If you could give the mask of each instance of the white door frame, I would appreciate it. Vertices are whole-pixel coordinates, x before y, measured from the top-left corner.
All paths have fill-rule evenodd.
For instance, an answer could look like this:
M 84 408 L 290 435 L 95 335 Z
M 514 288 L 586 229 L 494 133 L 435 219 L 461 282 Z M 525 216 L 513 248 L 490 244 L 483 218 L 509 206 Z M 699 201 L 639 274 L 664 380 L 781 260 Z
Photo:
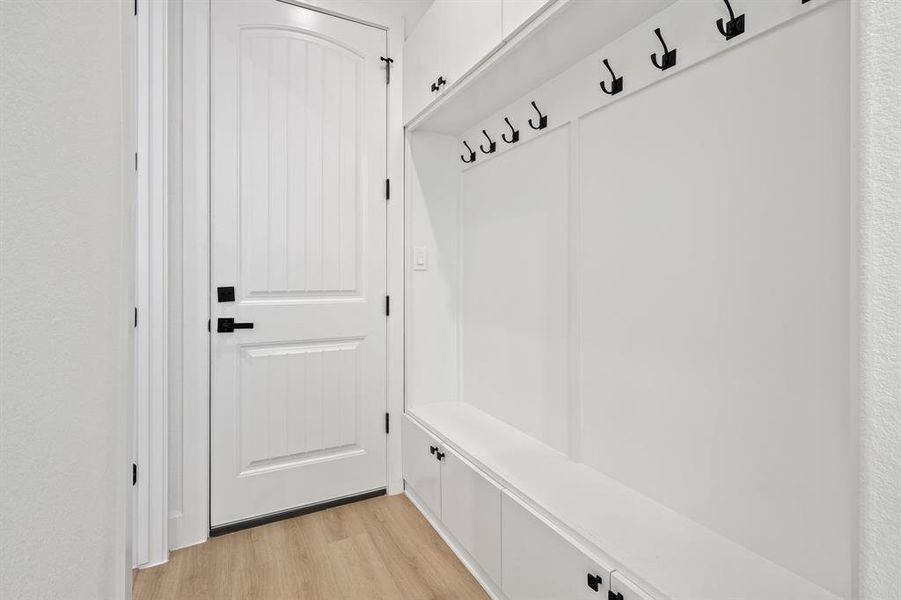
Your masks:
M 206 0 L 182 0 L 182 75 L 180 82 L 182 137 L 180 148 L 173 152 L 181 154 L 181 256 L 169 256 L 169 261 L 180 261 L 181 273 L 180 288 L 182 329 L 180 339 L 168 341 L 180 345 L 182 360 L 181 376 L 174 379 L 170 388 L 178 401 L 178 410 L 163 419 L 164 431 L 156 435 L 156 459 L 168 460 L 168 481 L 172 483 L 171 494 L 165 478 L 156 485 L 155 494 L 163 489 L 164 513 L 168 515 L 168 526 L 157 531 L 168 530 L 168 548 L 175 549 L 206 541 L 209 531 L 209 400 L 209 218 L 209 117 L 210 3 Z M 391 297 L 391 315 L 388 321 L 388 410 L 390 414 L 387 460 L 387 487 L 389 495 L 402 492 L 400 423 L 404 405 L 404 226 L 402 94 L 402 50 L 404 25 L 402 19 L 386 19 L 378 13 L 377 3 L 354 3 L 319 0 L 312 2 L 298 2 L 291 0 L 290 4 L 338 16 L 331 8 L 331 4 L 353 14 L 344 18 L 387 30 L 389 55 L 394 60 L 388 92 L 388 176 L 393 182 L 388 209 L 387 240 L 388 293 Z M 150 48 L 165 65 L 165 48 Z M 161 24 L 165 41 L 165 17 Z M 167 448 L 174 450 L 167 458 Z M 155 519 L 151 527 L 159 528 Z M 173 438 L 171 446 L 167 431 Z
M 135 414 L 134 459 L 137 466 L 137 482 L 135 487 L 134 540 L 134 566 L 146 567 L 165 562 L 168 558 L 168 339 L 168 281 L 167 114 L 167 2 L 156 0 L 137 0 L 137 144 L 135 162 L 137 177 L 135 221 L 136 234 L 135 325 Z

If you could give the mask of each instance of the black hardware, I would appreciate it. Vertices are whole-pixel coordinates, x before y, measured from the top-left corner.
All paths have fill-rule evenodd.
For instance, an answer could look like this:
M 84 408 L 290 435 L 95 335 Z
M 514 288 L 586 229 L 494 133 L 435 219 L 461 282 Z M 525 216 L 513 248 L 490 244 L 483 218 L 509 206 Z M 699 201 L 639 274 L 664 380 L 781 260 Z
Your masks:
M 622 594 L 618 592 L 614 592 L 612 590 L 608 592 L 608 600 L 624 600 L 624 598 Z
M 438 447 L 434 446 L 430 446 L 430 454 L 434 455 L 437 453 L 438 449 Z
M 386 84 L 390 84 L 390 78 L 391 64 L 395 61 L 391 58 L 385 57 L 380 57 L 381 61 L 385 62 L 386 66 Z
M 469 160 L 466 159 L 464 155 L 461 155 L 461 160 L 465 163 L 473 163 L 476 159 L 476 153 L 471 149 L 466 141 L 463 141 L 464 144 L 469 152 Z
M 442 85 L 446 85 L 447 81 L 443 76 L 439 76 L 436 82 L 431 83 L 431 92 L 435 92 L 439 91 Z
M 437 83 L 436 82 L 432 82 L 430 88 L 431 91 L 433 92 L 437 92 L 439 89 L 439 87 Z
M 391 433 L 390 432 L 390 415 L 387 411 L 385 414 L 385 429 L 386 435 Z
M 600 586 L 603 582 L 602 577 L 588 572 L 587 577 L 587 584 L 592 590 L 596 592 L 600 590 Z
M 208 319 L 208 332 L 212 331 L 211 330 L 211 321 L 212 320 Z
M 804 4 L 808 3 L 811 0 L 801 0 L 801 3 Z
M 134 327 L 137 327 L 138 323 L 138 311 L 137 307 L 134 307 Z
M 530 127 L 536 130 L 540 130 L 546 128 L 548 119 L 546 115 L 542 115 L 535 102 L 536 101 L 532 101 L 531 104 L 538 114 L 539 120 L 537 127 L 534 123 L 530 117 L 529 122 Z
M 217 323 L 217 332 L 222 333 L 232 333 L 237 329 L 252 329 L 255 325 L 251 322 L 235 322 L 234 318 L 218 318 Z
M 136 151 L 134 156 L 135 160 L 135 171 L 138 171 L 138 154 Z
M 445 453 L 438 451 L 440 452 L 436 452 L 436 456 L 437 460 L 441 461 L 445 457 Z
M 515 143 L 519 140 L 520 132 L 513 127 L 509 120 L 509 118 L 505 117 L 505 121 L 510 128 L 512 133 L 511 136 L 512 140 L 507 138 L 506 134 L 502 133 L 501 136 L 504 141 L 510 144 Z
M 485 136 L 489 143 L 489 148 L 487 151 L 484 146 L 485 145 L 480 145 L 480 149 L 483 153 L 488 154 L 492 153 L 496 151 L 496 142 L 492 141 L 490 137 L 488 136 L 487 132 L 484 128 L 481 133 Z
M 623 77 L 617 77 L 610 66 L 608 59 L 604 59 L 603 63 L 613 79 L 610 90 L 608 90 L 604 82 L 599 82 L 603 92 L 609 95 L 614 95 L 623 91 Z
M 137 465 L 133 462 L 132 469 L 132 486 L 136 485 L 137 481 Z
M 217 287 L 217 297 L 219 303 L 226 302 L 235 302 L 235 289 L 232 285 L 227 287 Z
M 134 0 L 134 16 L 137 16 L 138 6 L 138 1 L 136 0 Z
M 385 313 L 386 317 L 391 315 L 390 314 L 390 296 L 386 295 L 385 306 Z
M 385 190 L 386 200 L 390 200 L 390 179 L 386 179 L 385 182 Z
M 661 70 L 666 70 L 676 65 L 676 49 L 669 50 L 666 43 L 662 37 L 660 28 L 656 28 L 655 33 L 663 46 L 663 52 L 661 62 L 658 63 L 657 58 L 657 54 L 653 53 L 651 56 L 651 60 L 655 67 Z
M 745 32 L 745 15 L 743 14 L 736 17 L 729 1 L 730 0 L 724 0 L 729 13 L 729 21 L 724 24 L 722 17 L 715 22 L 720 33 L 724 36 L 727 41 Z

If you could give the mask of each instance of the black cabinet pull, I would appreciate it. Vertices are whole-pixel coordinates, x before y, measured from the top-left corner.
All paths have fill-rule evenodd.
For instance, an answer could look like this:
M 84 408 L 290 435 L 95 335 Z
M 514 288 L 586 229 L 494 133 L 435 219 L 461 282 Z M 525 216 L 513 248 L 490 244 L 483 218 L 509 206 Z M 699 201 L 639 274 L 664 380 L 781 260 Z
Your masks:
M 430 446 L 430 454 L 435 455 L 438 450 L 438 448 L 434 446 Z
M 437 452 L 436 454 L 436 458 L 440 461 L 445 457 L 445 453 L 441 452 Z
M 254 323 L 250 322 L 235 322 L 234 318 L 218 318 L 217 323 L 217 332 L 222 333 L 231 333 L 238 329 L 250 329 L 254 328 Z
M 589 588 L 596 592 L 600 591 L 600 586 L 603 582 L 601 577 L 588 572 L 587 577 L 587 584 Z
M 614 592 L 612 590 L 608 592 L 608 600 L 624 600 L 624 598 L 622 594 L 618 592 Z

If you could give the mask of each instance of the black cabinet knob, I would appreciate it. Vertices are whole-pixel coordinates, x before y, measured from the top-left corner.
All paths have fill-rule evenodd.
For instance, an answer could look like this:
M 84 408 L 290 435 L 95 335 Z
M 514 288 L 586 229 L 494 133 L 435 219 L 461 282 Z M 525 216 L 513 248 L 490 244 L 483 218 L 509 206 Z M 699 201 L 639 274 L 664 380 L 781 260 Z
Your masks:
M 589 588 L 596 592 L 600 591 L 600 587 L 603 582 L 602 577 L 595 575 L 591 573 L 587 573 L 587 584 Z

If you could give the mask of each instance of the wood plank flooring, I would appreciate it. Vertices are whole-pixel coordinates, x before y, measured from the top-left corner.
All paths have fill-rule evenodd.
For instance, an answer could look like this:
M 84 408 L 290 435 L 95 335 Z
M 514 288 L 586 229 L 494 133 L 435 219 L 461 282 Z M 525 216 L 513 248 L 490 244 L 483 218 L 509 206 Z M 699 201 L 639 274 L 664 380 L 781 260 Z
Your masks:
M 134 600 L 364 600 L 487 600 L 488 596 L 414 506 L 403 496 L 388 496 L 368 500 L 215 538 L 204 544 L 173 552 L 167 564 L 137 572 L 134 583 Z

